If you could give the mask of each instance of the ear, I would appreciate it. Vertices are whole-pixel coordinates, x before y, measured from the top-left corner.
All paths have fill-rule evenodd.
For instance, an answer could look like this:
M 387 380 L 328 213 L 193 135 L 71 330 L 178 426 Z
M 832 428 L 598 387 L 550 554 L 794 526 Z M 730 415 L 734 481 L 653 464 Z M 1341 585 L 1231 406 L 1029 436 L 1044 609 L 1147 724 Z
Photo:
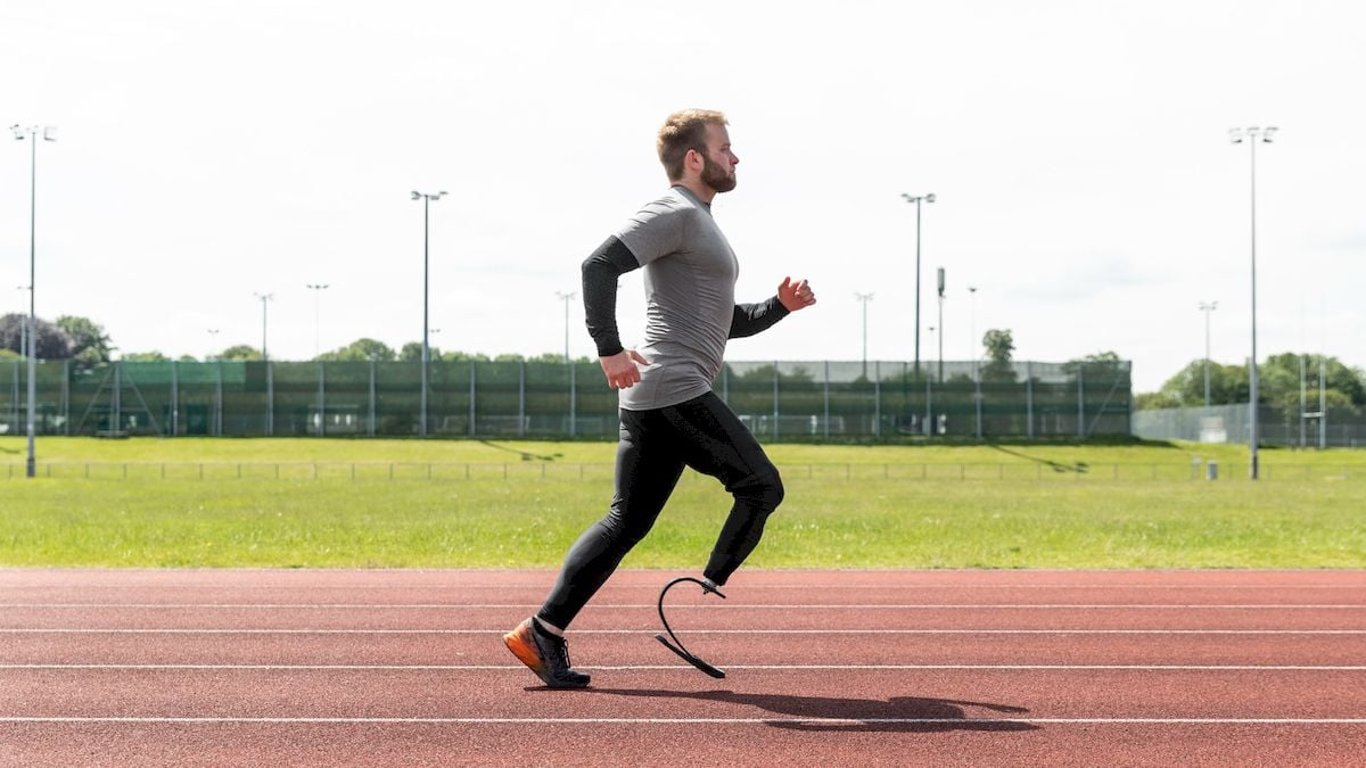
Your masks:
M 695 149 L 689 149 L 684 159 L 684 169 L 700 174 L 705 166 L 705 160 L 700 152 Z

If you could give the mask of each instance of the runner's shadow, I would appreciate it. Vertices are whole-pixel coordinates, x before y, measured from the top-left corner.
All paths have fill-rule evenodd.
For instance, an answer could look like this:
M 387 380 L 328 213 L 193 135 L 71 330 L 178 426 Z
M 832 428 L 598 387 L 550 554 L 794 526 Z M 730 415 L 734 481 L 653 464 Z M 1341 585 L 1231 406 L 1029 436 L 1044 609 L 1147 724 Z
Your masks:
M 1071 465 L 1035 457 L 1005 448 L 997 444 L 991 444 L 989 447 L 1001 452 L 1047 466 L 1059 473 L 1072 472 L 1083 475 L 1089 471 L 1089 464 L 1085 462 L 1077 462 Z
M 887 700 L 788 695 L 739 693 L 727 690 L 686 691 L 636 689 L 607 689 L 589 687 L 584 692 L 619 696 L 666 699 L 690 699 L 748 706 L 781 716 L 767 723 L 773 727 L 804 731 L 851 732 L 940 732 L 962 730 L 987 731 L 1035 731 L 1039 726 L 1007 717 L 1029 712 L 1026 708 L 989 703 L 912 697 L 893 697 Z M 1000 718 L 969 718 L 962 707 L 981 708 L 1006 715 Z

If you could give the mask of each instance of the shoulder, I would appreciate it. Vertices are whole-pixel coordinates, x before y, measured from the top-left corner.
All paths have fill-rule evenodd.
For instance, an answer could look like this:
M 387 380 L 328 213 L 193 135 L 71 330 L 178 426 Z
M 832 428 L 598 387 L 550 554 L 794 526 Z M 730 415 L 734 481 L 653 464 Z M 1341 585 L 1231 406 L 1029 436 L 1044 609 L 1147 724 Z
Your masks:
M 681 222 L 691 220 L 697 217 L 701 212 L 696 203 L 676 189 L 671 190 L 641 207 L 632 220 L 644 220 L 663 219 Z

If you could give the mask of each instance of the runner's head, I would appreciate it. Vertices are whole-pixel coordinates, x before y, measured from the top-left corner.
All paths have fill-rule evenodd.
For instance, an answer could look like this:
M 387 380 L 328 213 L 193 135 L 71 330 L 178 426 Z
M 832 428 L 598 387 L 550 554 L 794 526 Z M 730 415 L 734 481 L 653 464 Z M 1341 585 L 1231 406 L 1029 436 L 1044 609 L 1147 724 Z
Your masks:
M 658 134 L 657 147 L 659 157 L 671 182 L 699 181 L 713 192 L 726 192 L 735 188 L 737 182 L 735 168 L 740 160 L 732 153 L 724 114 L 718 111 L 690 109 L 671 114 Z

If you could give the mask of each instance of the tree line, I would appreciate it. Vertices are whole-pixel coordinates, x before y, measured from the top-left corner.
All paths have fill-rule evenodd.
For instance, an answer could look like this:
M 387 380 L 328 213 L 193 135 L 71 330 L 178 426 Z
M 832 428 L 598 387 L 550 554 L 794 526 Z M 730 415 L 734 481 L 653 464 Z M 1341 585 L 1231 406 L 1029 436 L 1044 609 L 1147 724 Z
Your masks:
M 1310 405 L 1317 409 L 1321 369 L 1327 407 L 1366 412 L 1366 372 L 1347 366 L 1335 357 L 1285 352 L 1269 356 L 1259 367 L 1259 399 L 1263 404 L 1291 411 L 1299 408 L 1302 378 Z M 1158 391 L 1135 395 L 1135 407 L 1139 410 L 1201 406 L 1205 404 L 1205 374 L 1208 367 L 1210 405 L 1247 404 L 1250 393 L 1249 371 L 1245 364 L 1224 364 L 1196 359 L 1167 380 Z M 111 362 L 118 348 L 100 324 L 81 316 L 61 316 L 54 322 L 37 318 L 36 350 L 38 358 L 50 360 L 71 360 L 79 367 L 94 367 Z M 421 342 L 409 342 L 396 349 L 376 339 L 362 338 L 342 347 L 317 355 L 313 360 L 323 362 L 416 362 L 421 360 Z M 1012 363 L 1014 344 L 1010 329 L 989 329 L 982 336 L 984 359 L 979 375 L 983 381 L 1007 382 L 1017 379 Z M 533 357 L 511 354 L 492 356 L 429 348 L 430 359 L 445 362 L 563 362 L 562 354 L 546 353 Z M 22 338 L 27 317 L 13 312 L 0 317 L 0 360 L 22 357 Z M 232 345 L 201 360 L 250 361 L 261 359 L 261 350 L 247 345 Z M 1065 365 L 1077 368 L 1118 366 L 1123 359 L 1111 350 L 1070 361 Z M 172 358 L 154 351 L 122 353 L 119 358 L 126 361 L 163 362 Z M 192 356 L 181 356 L 180 362 L 202 362 Z M 591 358 L 581 357 L 575 362 L 588 363 Z
M 77 367 L 88 368 L 111 363 L 118 348 L 101 325 L 87 318 L 75 316 L 61 316 L 54 322 L 36 318 L 36 355 L 42 360 L 71 360 Z M 323 362 L 392 362 L 396 361 L 417 362 L 422 358 L 421 342 L 409 342 L 396 349 L 378 340 L 362 338 L 340 348 L 317 355 L 313 360 Z M 531 357 L 514 354 L 488 355 L 443 350 L 429 345 L 429 358 L 434 361 L 453 362 L 473 360 L 481 362 L 563 362 L 563 354 L 547 353 Z M 28 317 L 17 312 L 0 316 L 0 360 L 24 357 L 23 340 Z M 174 359 L 178 362 L 237 361 L 260 361 L 263 355 L 259 348 L 238 344 L 201 359 L 186 354 Z M 172 358 L 158 351 L 145 352 L 122 352 L 117 359 L 134 362 L 169 362 Z M 577 362 L 588 362 L 589 358 L 581 357 Z

